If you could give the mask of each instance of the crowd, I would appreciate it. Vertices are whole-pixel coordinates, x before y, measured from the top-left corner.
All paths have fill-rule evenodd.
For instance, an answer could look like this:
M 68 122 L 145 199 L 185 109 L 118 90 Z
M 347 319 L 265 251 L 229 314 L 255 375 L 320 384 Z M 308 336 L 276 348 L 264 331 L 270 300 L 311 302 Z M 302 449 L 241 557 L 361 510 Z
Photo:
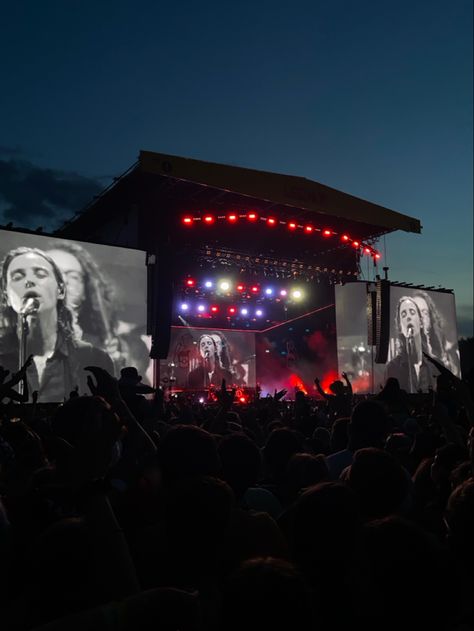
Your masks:
M 14 389 L 24 378 L 32 359 L 18 373 L 1 370 L 0 484 L 1 628 L 16 630 L 111 629 L 239 630 L 244 629 L 426 629 L 459 631 L 473 627 L 474 499 L 473 405 L 468 384 L 439 364 L 436 392 L 408 395 L 392 377 L 377 396 L 354 397 L 347 374 L 326 393 L 315 379 L 321 397 L 311 398 L 298 390 L 289 402 L 284 390 L 241 406 L 223 381 L 216 404 L 200 404 L 182 396 L 166 400 L 161 390 L 144 397 L 137 371 L 128 366 L 117 381 L 104 367 L 84 366 L 90 396 L 80 396 L 74 389 L 62 404 L 41 403 L 35 391 L 29 404 Z

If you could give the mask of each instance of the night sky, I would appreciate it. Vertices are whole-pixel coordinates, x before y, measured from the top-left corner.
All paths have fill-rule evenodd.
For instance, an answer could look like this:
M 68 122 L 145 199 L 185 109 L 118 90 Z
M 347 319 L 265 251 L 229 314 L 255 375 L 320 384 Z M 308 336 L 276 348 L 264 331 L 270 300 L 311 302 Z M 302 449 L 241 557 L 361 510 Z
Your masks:
M 397 2 L 342 0 L 280 3 L 255 0 L 183 2 L 80 0 L 20 0 L 2 4 L 0 135 L 0 222 L 52 230 L 84 205 L 96 193 L 135 162 L 141 149 L 306 177 L 422 220 L 423 235 L 395 233 L 379 243 L 391 279 L 455 289 L 460 336 L 473 334 L 473 229 L 472 0 L 401 0 Z

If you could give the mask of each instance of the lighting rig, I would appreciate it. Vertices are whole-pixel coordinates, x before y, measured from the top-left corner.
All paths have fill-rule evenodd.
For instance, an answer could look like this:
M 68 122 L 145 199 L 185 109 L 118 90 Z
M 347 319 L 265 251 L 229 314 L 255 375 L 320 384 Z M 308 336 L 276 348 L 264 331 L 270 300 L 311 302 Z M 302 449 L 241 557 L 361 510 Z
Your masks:
M 182 225 L 189 229 L 198 226 L 211 227 L 218 223 L 222 224 L 233 225 L 244 222 L 255 225 L 264 224 L 270 229 L 274 230 L 282 227 L 291 232 L 298 233 L 302 233 L 306 235 L 318 235 L 326 239 L 339 239 L 339 245 L 346 245 L 354 248 L 360 253 L 372 256 L 375 262 L 381 259 L 381 254 L 374 248 L 372 243 L 353 237 L 346 233 L 341 233 L 329 227 L 319 226 L 309 222 L 303 223 L 297 220 L 288 220 L 272 215 L 259 215 L 257 212 L 251 211 L 245 212 L 232 212 L 225 214 L 218 214 L 206 213 L 198 215 L 186 215 L 181 218 Z

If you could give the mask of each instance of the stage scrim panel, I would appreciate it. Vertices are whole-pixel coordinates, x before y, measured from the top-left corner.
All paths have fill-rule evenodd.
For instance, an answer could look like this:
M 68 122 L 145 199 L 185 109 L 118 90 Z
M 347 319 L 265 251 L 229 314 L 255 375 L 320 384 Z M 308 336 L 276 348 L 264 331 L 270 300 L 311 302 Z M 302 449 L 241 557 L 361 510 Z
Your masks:
M 18 248 L 37 248 L 51 257 L 61 270 L 66 281 L 68 306 L 74 314 L 74 330 L 79 338 L 109 353 L 113 360 L 116 375 L 119 376 L 120 368 L 126 366 L 136 366 L 144 381 L 152 381 L 149 357 L 149 340 L 146 335 L 146 276 L 145 253 L 137 250 L 57 239 L 40 235 L 0 230 L 0 260 L 3 261 L 7 254 Z M 0 335 L 4 337 L 10 333 L 5 306 L 3 301 L 0 316 Z
M 172 327 L 171 333 L 170 352 L 167 360 L 160 360 L 160 380 L 163 387 L 171 387 L 178 390 L 204 390 L 212 385 L 220 388 L 223 377 L 228 385 L 255 387 L 255 333 L 249 331 L 209 329 L 186 327 Z
M 390 285 L 390 338 L 387 364 L 375 364 L 375 348 L 369 344 L 368 335 L 370 325 L 367 293 L 371 290 L 375 291 L 375 283 L 357 282 L 336 287 L 336 316 L 338 361 L 339 371 L 346 371 L 353 382 L 354 391 L 359 393 L 378 392 L 388 377 L 396 377 L 407 392 L 427 391 L 431 387 L 435 388 L 437 371 L 423 353 L 427 353 L 455 373 L 460 376 L 460 368 L 454 295 L 448 292 L 433 291 Z

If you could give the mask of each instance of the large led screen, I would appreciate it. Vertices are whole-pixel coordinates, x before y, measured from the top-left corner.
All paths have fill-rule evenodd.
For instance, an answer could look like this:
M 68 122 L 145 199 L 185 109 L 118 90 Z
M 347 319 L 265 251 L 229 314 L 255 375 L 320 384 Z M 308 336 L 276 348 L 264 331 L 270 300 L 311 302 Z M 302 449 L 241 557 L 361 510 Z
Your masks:
M 435 377 L 440 373 L 428 359 L 426 355 L 435 359 L 456 375 L 460 377 L 460 361 L 458 348 L 456 319 L 454 295 L 450 293 L 416 289 L 390 285 L 390 341 L 388 359 L 386 367 L 386 377 L 397 377 L 401 386 L 408 392 L 426 391 L 431 387 L 435 387 Z
M 39 401 L 61 401 L 79 385 L 79 393 L 89 393 L 84 378 L 83 363 L 87 360 L 110 369 L 119 377 L 121 368 L 134 365 L 145 382 L 150 380 L 149 341 L 146 335 L 146 269 L 144 252 L 128 249 L 62 240 L 39 235 L 1 230 L 0 235 L 0 250 L 2 291 L 0 310 L 0 364 L 12 372 L 17 372 L 20 355 L 20 324 L 26 321 L 26 355 L 34 354 L 34 362 L 28 370 L 30 390 L 39 390 Z
M 171 333 L 170 350 L 168 358 L 160 361 L 160 380 L 163 387 L 168 387 L 179 390 L 206 390 L 211 386 L 220 387 L 223 378 L 229 385 L 255 387 L 255 334 L 251 332 L 232 330 L 220 330 L 183 327 L 173 327 Z
M 386 365 L 375 363 L 375 348 L 368 344 L 369 323 L 367 294 L 369 289 L 375 292 L 375 284 L 358 282 L 336 287 L 336 321 L 339 371 L 346 371 L 353 382 L 354 391 L 359 393 L 378 392 L 388 377 L 397 377 L 402 388 L 411 393 L 428 390 L 436 385 L 435 377 L 439 373 L 426 357 L 425 353 L 439 361 L 456 375 L 460 376 L 460 364 L 458 346 L 454 295 L 446 292 L 427 291 L 390 285 L 389 351 Z

